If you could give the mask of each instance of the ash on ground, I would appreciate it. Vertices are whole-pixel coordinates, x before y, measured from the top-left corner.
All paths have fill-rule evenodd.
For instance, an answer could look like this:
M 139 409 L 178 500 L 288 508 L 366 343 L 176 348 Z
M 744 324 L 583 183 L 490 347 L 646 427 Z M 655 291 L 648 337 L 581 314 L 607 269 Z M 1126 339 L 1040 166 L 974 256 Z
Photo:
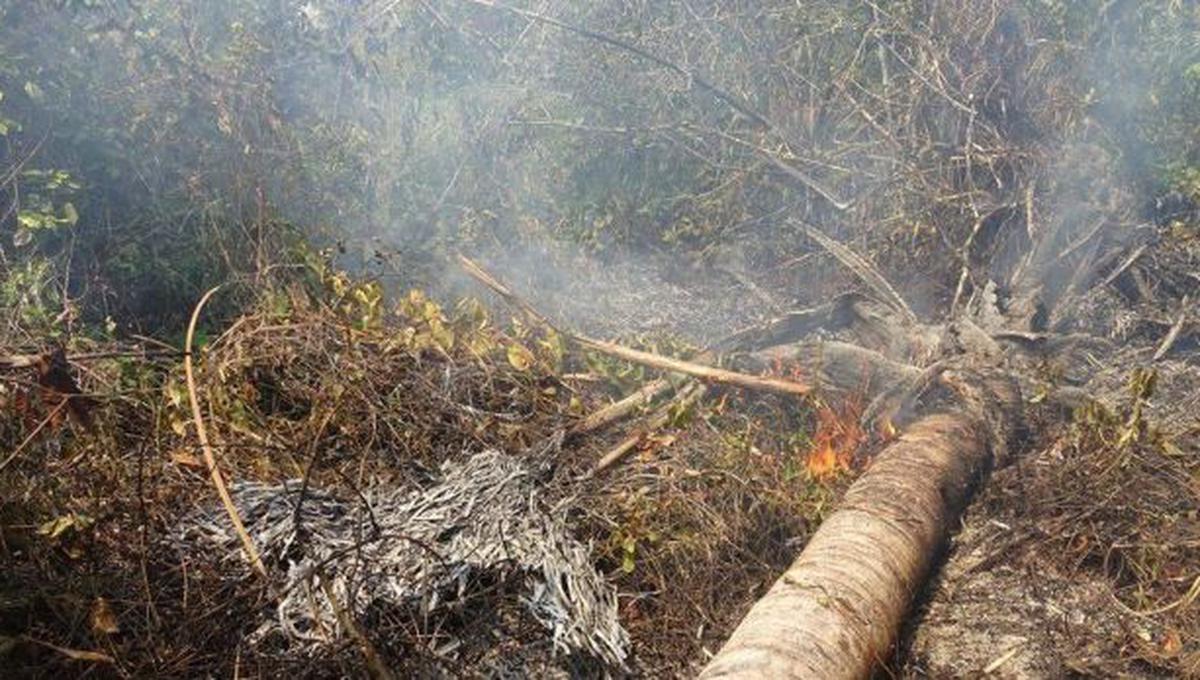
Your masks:
M 591 659 L 603 669 L 626 670 L 630 641 L 618 618 L 616 591 L 594 568 L 589 548 L 572 538 L 558 514 L 540 504 L 532 473 L 519 459 L 489 450 L 459 463 L 444 463 L 441 481 L 426 489 L 376 487 L 366 490 L 360 499 L 344 499 L 294 480 L 278 485 L 245 482 L 233 484 L 232 495 L 251 538 L 263 555 L 277 595 L 251 639 L 254 644 L 280 643 L 287 653 L 318 655 L 354 637 L 346 625 L 346 613 L 361 623 L 380 609 L 407 611 L 413 620 L 428 620 L 478 595 L 472 584 L 518 578 L 521 603 L 544 630 L 546 650 L 565 657 Z M 229 518 L 219 505 L 208 506 L 187 517 L 177 529 L 176 546 L 192 560 L 218 560 L 230 578 L 246 577 L 251 571 Z M 451 640 L 439 646 L 449 656 L 467 640 Z M 493 596 L 508 596 L 511 589 L 496 588 Z

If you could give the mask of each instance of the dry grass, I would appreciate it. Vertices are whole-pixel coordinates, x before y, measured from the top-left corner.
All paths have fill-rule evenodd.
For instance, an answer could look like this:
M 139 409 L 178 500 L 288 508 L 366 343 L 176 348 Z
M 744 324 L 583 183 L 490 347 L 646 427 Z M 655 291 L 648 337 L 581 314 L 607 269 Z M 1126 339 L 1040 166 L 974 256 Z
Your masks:
M 415 292 L 387 311 L 376 287 L 331 279 L 319 296 L 293 288 L 265 294 L 247 314 L 217 323 L 196 357 L 197 395 L 219 465 L 230 479 L 277 480 L 307 476 L 313 486 L 353 495 L 374 484 L 428 486 L 440 463 L 491 447 L 527 457 L 541 474 L 543 495 L 566 509 L 577 534 L 593 542 L 595 558 L 619 589 L 622 621 L 632 633 L 637 665 L 650 674 L 685 673 L 723 638 L 750 603 L 793 557 L 835 492 L 809 479 L 804 467 L 813 415 L 784 397 L 743 401 L 730 393 L 677 418 L 673 427 L 647 436 L 635 459 L 605 475 L 585 480 L 585 472 L 613 441 L 628 435 L 628 426 L 561 446 L 559 435 L 584 414 L 617 395 L 606 380 L 563 380 L 562 375 L 602 368 L 604 363 L 566 354 L 559 338 L 515 323 L 501 329 L 482 306 L 468 300 L 447 311 Z M 131 356 L 78 363 L 79 385 L 99 400 L 94 429 L 60 428 L 41 436 L 4 471 L 0 509 L 0 633 L 5 664 L 27 678 L 88 672 L 115 677 L 296 674 L 305 677 L 361 674 L 363 654 L 352 642 L 312 659 L 245 641 L 273 596 L 259 581 L 234 581 L 212 561 L 186 559 L 166 545 L 181 516 L 216 501 L 195 435 L 179 360 Z M 370 611 L 358 622 L 394 673 L 469 673 L 517 667 L 597 672 L 586 660 L 556 658 L 536 622 L 516 603 L 515 584 L 501 580 L 472 582 L 463 598 L 425 617 L 414 611 Z M 19 419 L 5 419 L 0 435 L 9 446 L 27 434 Z M 10 397 L 29 380 L 15 373 L 5 377 Z
M 1047 425 L 1032 452 L 1015 465 L 995 473 L 969 514 L 942 583 L 935 588 L 916 643 L 916 654 L 908 659 L 905 677 L 921 677 L 953 668 L 974 673 L 1011 646 L 1017 656 L 1006 665 L 1003 677 L 1071 672 L 1094 677 L 1196 677 L 1200 672 L 1199 572 L 1200 534 L 1196 480 L 1200 478 L 1195 432 L 1168 434 L 1144 414 L 1150 401 L 1183 402 L 1189 393 L 1167 392 L 1154 399 L 1148 392 L 1143 372 L 1112 410 L 1094 406 L 1075 414 L 1072 424 Z

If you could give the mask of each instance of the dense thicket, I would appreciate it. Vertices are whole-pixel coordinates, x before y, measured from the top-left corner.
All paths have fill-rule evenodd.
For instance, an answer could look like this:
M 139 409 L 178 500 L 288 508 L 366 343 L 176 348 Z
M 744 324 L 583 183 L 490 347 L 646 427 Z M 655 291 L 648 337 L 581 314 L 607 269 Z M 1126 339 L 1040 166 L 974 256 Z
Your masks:
M 359 266 L 400 250 L 398 269 L 411 279 L 433 257 L 452 248 L 518 248 L 550 238 L 576 241 L 598 251 L 674 250 L 693 258 L 717 259 L 733 247 L 752 262 L 778 263 L 809 249 L 797 220 L 863 243 L 879 234 L 956 264 L 923 288 L 923 307 L 943 305 L 952 297 L 957 261 L 1015 263 L 982 255 L 1036 229 L 1062 229 L 1064 244 L 1073 241 L 1099 212 L 1124 216 L 1105 226 L 1112 237 L 1150 217 L 1157 199 L 1173 188 L 1189 200 L 1200 193 L 1196 138 L 1200 76 L 1196 9 L 1189 3 L 1077 2 L 618 2 L 537 6 L 538 13 L 465 0 L 448 3 L 224 1 L 196 4 L 143 2 L 6 2 L 0 27 L 0 109 L 5 121 L 3 264 L 9 299 L 57 317 L 64 293 L 90 310 L 149 323 L 172 316 L 207 283 L 260 268 L 280 257 L 279 224 L 296 224 L 308 235 L 343 240 Z M 967 292 L 995 272 L 969 270 Z M 46 276 L 58 281 L 34 299 Z M 541 16 L 587 30 L 574 32 Z

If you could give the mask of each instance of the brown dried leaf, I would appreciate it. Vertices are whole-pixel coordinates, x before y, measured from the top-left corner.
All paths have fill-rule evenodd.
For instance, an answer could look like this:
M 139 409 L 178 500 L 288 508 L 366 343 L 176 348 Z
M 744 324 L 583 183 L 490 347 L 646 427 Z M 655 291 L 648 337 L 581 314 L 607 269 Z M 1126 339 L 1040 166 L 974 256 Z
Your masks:
M 201 469 L 205 469 L 205 464 L 193 454 L 183 449 L 176 449 L 169 454 L 171 461 L 181 466 Z
M 91 625 L 94 632 L 101 634 L 110 635 L 120 632 L 120 628 L 116 617 L 108 601 L 102 597 L 98 597 L 95 601 L 91 613 Z

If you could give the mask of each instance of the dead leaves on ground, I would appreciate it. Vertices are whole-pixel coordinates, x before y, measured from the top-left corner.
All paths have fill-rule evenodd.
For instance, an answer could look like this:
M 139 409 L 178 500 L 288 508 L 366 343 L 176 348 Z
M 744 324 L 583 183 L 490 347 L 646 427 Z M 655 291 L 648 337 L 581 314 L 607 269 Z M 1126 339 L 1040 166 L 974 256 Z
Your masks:
M 10 365 L 32 369 L 34 376 L 33 384 L 18 383 L 18 387 L 9 404 L 28 432 L 32 432 L 40 427 L 48 427 L 52 432 L 61 429 L 67 417 L 85 429 L 91 429 L 93 422 L 92 414 L 96 406 L 95 400 L 85 395 L 77 384 L 63 348 L 59 346 L 35 356 L 29 362 L 10 362 Z

